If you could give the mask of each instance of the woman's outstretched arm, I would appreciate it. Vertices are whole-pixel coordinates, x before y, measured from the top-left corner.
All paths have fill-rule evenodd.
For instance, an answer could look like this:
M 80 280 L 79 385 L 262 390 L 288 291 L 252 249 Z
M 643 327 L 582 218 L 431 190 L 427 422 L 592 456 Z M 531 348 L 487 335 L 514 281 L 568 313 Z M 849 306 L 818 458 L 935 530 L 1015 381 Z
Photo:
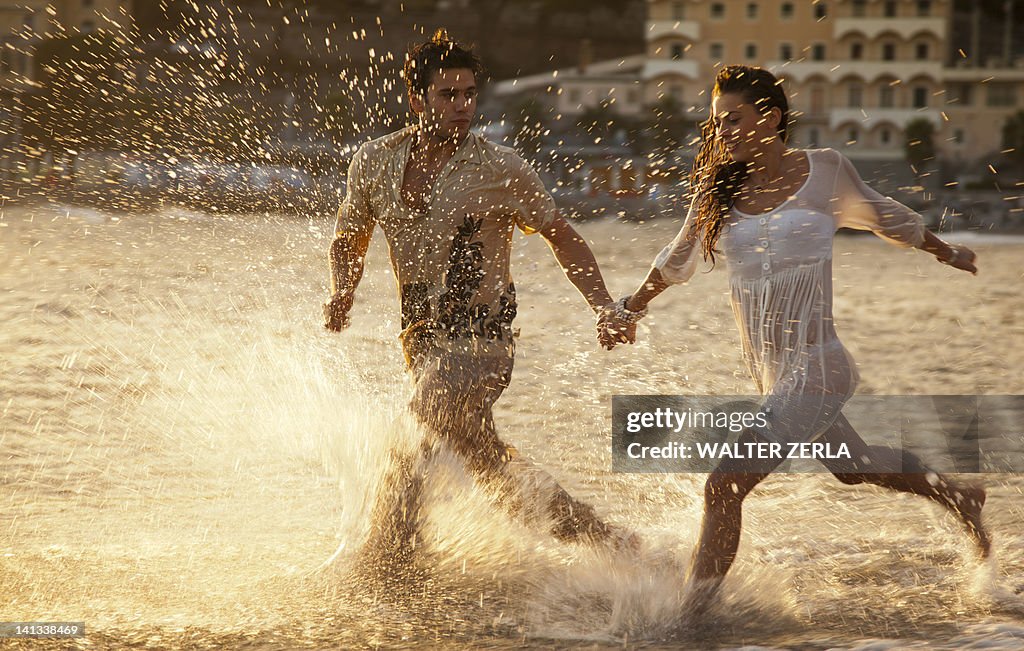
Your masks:
M 930 231 L 925 231 L 924 241 L 919 248 L 936 256 L 939 261 L 952 267 L 976 274 L 977 270 L 975 263 L 977 256 L 971 249 L 962 245 L 951 245 L 946 242 Z
M 650 270 L 646 278 L 641 284 L 632 294 L 626 302 L 626 308 L 632 311 L 639 312 L 643 311 L 654 298 L 667 289 L 671 285 L 663 277 L 660 270 L 655 267 Z
M 863 181 L 850 161 L 838 152 L 834 152 L 837 168 L 831 203 L 837 226 L 872 231 L 877 235 L 899 246 L 914 247 L 932 254 L 942 263 L 973 273 L 978 272 L 975 265 L 976 255 L 967 246 L 948 244 L 926 228 L 923 218 L 916 212 L 891 198 L 882 195 L 870 187 Z

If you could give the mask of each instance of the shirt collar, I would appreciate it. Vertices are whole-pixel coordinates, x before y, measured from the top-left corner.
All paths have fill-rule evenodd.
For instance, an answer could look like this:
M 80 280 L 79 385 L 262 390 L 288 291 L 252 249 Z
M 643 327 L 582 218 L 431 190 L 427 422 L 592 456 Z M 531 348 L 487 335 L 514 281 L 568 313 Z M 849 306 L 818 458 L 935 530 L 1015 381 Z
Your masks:
M 452 162 L 466 162 L 476 164 L 482 164 L 482 159 L 480 149 L 480 143 L 481 137 L 469 131 L 452 156 Z M 411 125 L 408 129 L 407 134 L 408 138 L 404 149 L 405 155 L 407 158 L 409 149 L 417 136 L 418 130 L 418 125 Z
M 478 141 L 479 136 L 469 131 L 453 155 L 453 161 L 462 161 L 477 164 L 481 163 L 480 149 Z

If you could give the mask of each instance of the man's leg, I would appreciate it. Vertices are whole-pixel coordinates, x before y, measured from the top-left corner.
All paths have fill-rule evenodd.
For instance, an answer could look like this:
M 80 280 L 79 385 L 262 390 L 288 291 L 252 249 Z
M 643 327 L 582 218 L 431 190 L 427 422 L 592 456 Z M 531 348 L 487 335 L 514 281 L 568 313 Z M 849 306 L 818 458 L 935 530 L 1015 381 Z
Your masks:
M 844 416 L 840 415 L 832 426 L 818 440 L 837 446 L 844 442 L 850 451 L 851 459 L 838 459 L 824 460 L 826 467 L 842 482 L 848 484 L 868 483 L 897 491 L 924 496 L 938 503 L 958 517 L 977 547 L 979 555 L 984 559 L 991 552 L 991 541 L 982 521 L 981 512 L 987 497 L 984 488 L 956 482 L 926 467 L 918 457 L 908 451 L 900 451 L 882 446 L 868 446 Z
M 371 530 L 365 550 L 368 563 L 373 569 L 387 575 L 395 575 L 397 568 L 410 566 L 417 542 L 419 510 L 422 487 L 422 477 L 418 467 L 421 460 L 414 455 L 392 451 L 389 455 L 389 467 L 381 486 L 371 517 Z
M 605 540 L 614 537 L 615 529 L 602 521 L 592 507 L 573 498 L 547 473 L 522 459 L 514 459 L 510 449 L 497 435 L 493 417 L 493 406 L 507 384 L 511 374 L 512 360 L 499 357 L 445 354 L 424 364 L 411 407 L 430 435 L 444 442 L 463 459 L 469 469 L 489 488 L 497 493 L 500 503 L 514 518 L 538 512 L 542 517 L 551 518 L 551 533 L 561 540 Z

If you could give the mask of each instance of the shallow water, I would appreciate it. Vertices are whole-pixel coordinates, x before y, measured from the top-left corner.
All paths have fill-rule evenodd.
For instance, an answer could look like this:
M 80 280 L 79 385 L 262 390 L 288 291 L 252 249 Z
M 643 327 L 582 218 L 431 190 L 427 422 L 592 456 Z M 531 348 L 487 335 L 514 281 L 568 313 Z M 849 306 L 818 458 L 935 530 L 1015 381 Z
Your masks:
M 501 435 L 613 522 L 640 530 L 647 542 L 640 557 L 619 557 L 551 540 L 540 531 L 504 517 L 450 457 L 443 455 L 430 466 L 420 575 L 386 584 L 360 578 L 358 550 L 389 449 L 417 443 L 419 433 L 404 412 L 408 388 L 397 343 L 398 306 L 381 236 L 376 236 L 349 331 L 332 336 L 318 325 L 331 223 L 247 215 L 215 217 L 181 210 L 134 216 L 54 205 L 5 209 L 0 217 L 0 585 L 4 621 L 82 621 L 89 632 L 70 648 L 256 648 L 471 645 L 475 647 L 568 646 L 847 648 L 1024 648 L 1024 606 L 1011 590 L 1024 583 L 1024 480 L 1015 475 L 984 476 L 998 564 L 980 567 L 970 562 L 958 527 L 924 500 L 839 484 L 825 475 L 773 476 L 748 501 L 740 557 L 717 609 L 705 621 L 688 620 L 681 577 L 699 519 L 702 476 L 617 474 L 610 472 L 610 395 L 617 393 L 747 393 L 722 269 L 671 291 L 640 328 L 641 343 L 606 353 L 592 344 L 591 317 L 538 238 L 519 238 L 514 258 L 522 327 L 514 380 L 495 410 Z M 839 332 L 860 364 L 862 393 L 1024 393 L 1024 326 L 1021 322 L 1021 240 L 974 240 L 983 271 L 974 278 L 867 237 L 836 240 L 836 309 Z M 679 225 L 667 221 L 642 225 L 609 221 L 582 225 L 617 295 L 628 290 Z

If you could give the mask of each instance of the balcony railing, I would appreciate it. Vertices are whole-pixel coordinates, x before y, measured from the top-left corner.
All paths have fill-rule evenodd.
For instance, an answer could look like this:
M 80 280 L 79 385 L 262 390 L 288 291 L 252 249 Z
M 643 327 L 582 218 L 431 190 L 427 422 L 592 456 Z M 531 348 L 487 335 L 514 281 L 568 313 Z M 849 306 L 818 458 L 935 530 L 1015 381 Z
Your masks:
M 946 39 L 947 27 L 946 19 L 939 17 L 922 17 L 918 18 L 838 18 L 833 22 L 834 28 L 834 38 L 839 39 L 849 35 L 858 33 L 871 40 L 887 33 L 893 33 L 904 40 L 908 40 L 919 34 L 927 34 L 942 39 Z
M 818 61 L 791 61 L 771 60 L 764 64 L 775 73 L 801 83 L 814 76 L 819 76 L 831 81 L 837 81 L 848 76 L 854 76 L 868 83 L 884 77 L 905 80 L 923 77 L 938 81 L 945 77 L 941 62 L 906 60 L 890 61 L 832 60 Z
M 654 20 L 647 22 L 646 41 L 651 42 L 666 37 L 680 37 L 692 41 L 697 41 L 700 37 L 700 24 L 696 21 Z
M 655 59 L 648 59 L 644 64 L 642 72 L 642 79 L 647 80 L 667 75 L 676 75 L 685 77 L 692 80 L 699 79 L 699 65 L 697 61 L 691 60 L 677 60 L 667 59 L 663 60 Z
M 935 109 L 879 108 L 835 108 L 830 111 L 829 118 L 829 126 L 833 129 L 852 123 L 869 130 L 880 124 L 886 123 L 891 124 L 901 129 L 908 123 L 917 119 L 926 119 L 939 129 L 942 125 L 942 118 L 939 110 Z

